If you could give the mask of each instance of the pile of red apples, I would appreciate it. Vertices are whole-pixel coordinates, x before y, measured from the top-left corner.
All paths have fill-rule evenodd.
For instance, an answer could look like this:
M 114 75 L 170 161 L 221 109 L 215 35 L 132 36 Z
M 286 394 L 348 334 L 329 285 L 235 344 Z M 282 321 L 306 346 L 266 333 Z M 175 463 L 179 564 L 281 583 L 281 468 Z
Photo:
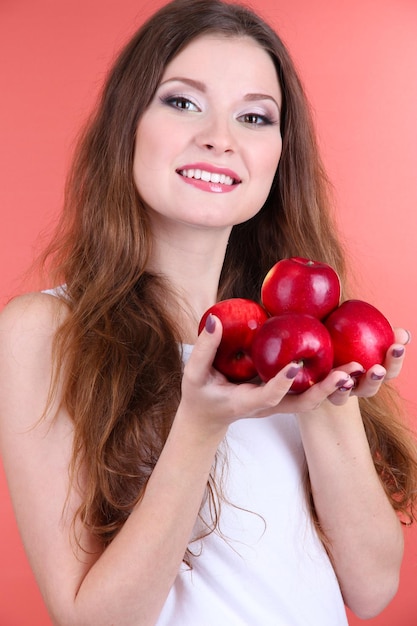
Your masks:
M 383 364 L 388 349 L 394 342 L 394 333 L 392 327 L 384 315 L 372 305 L 361 300 L 347 300 L 340 304 L 341 288 L 339 276 L 332 267 L 324 263 L 299 257 L 279 260 L 266 275 L 261 288 L 261 304 L 249 299 L 235 298 L 219 301 L 205 312 L 200 321 L 199 332 L 203 329 L 208 315 L 212 313 L 222 321 L 223 335 L 212 365 L 229 380 L 238 383 L 259 378 L 266 383 L 290 362 L 301 362 L 302 366 L 289 390 L 293 393 L 301 393 L 327 376 L 331 369 L 354 361 L 360 364 L 365 371 L 375 364 Z

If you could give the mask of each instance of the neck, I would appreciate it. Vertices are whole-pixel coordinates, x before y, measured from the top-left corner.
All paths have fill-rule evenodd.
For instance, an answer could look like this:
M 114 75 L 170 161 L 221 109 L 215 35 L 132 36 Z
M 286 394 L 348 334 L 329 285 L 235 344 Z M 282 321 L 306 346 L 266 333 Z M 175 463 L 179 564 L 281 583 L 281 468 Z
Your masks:
M 228 239 L 230 233 L 230 229 L 211 231 L 192 229 L 187 233 L 181 232 L 181 236 L 176 236 L 172 230 L 165 236 L 160 232 L 155 236 L 149 268 L 152 272 L 163 275 L 168 281 L 172 288 L 175 302 L 167 302 L 170 310 L 179 323 L 182 334 L 182 340 L 187 343 L 193 343 L 196 339 L 199 320 L 205 311 L 217 301 L 218 286 Z

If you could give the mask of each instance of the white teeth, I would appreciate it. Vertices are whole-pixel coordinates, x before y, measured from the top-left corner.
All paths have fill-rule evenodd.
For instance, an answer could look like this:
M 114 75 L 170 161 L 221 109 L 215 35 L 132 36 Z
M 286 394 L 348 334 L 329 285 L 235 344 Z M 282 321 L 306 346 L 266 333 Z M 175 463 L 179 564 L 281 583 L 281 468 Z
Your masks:
M 190 169 L 188 170 L 180 170 L 180 174 L 185 177 L 189 178 L 193 178 L 197 180 L 202 180 L 206 182 L 218 183 L 228 185 L 233 185 L 233 178 L 224 174 L 214 173 L 203 170 L 197 169 Z

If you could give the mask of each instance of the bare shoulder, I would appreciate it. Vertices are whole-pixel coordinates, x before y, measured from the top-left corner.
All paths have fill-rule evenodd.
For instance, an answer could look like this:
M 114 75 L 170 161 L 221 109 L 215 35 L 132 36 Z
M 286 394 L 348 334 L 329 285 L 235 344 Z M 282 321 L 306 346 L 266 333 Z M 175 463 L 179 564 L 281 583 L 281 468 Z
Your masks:
M 57 329 L 67 314 L 67 305 L 61 300 L 53 296 L 39 293 L 33 293 L 17 297 L 9 302 L 0 314 L 0 422 L 5 419 L 16 424 L 39 418 L 46 404 L 52 372 L 52 353 L 53 339 Z
M 64 301 L 51 295 L 40 293 L 29 293 L 15 298 L 8 303 L 0 313 L 0 371 L 5 362 L 9 368 L 11 364 L 7 361 L 11 359 L 21 362 L 31 358 L 40 359 L 45 355 L 48 346 L 52 347 L 52 340 L 57 329 L 64 320 L 68 312 L 68 308 Z M 16 362 L 11 365 L 17 366 Z
M 63 300 L 52 295 L 38 292 L 18 296 L 10 301 L 0 313 L 0 334 L 17 333 L 30 331 L 35 332 L 55 331 L 58 326 L 64 319 L 68 311 L 67 306 Z

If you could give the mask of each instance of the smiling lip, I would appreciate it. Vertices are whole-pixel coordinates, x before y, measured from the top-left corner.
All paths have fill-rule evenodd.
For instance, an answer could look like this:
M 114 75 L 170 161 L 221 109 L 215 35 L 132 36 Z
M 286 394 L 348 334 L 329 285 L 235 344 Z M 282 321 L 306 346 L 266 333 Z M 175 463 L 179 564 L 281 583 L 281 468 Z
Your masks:
M 230 169 L 218 167 L 204 163 L 193 163 L 177 169 L 177 173 L 183 178 L 185 182 L 197 187 L 203 190 L 217 193 L 221 193 L 233 190 L 241 181 L 237 174 Z

